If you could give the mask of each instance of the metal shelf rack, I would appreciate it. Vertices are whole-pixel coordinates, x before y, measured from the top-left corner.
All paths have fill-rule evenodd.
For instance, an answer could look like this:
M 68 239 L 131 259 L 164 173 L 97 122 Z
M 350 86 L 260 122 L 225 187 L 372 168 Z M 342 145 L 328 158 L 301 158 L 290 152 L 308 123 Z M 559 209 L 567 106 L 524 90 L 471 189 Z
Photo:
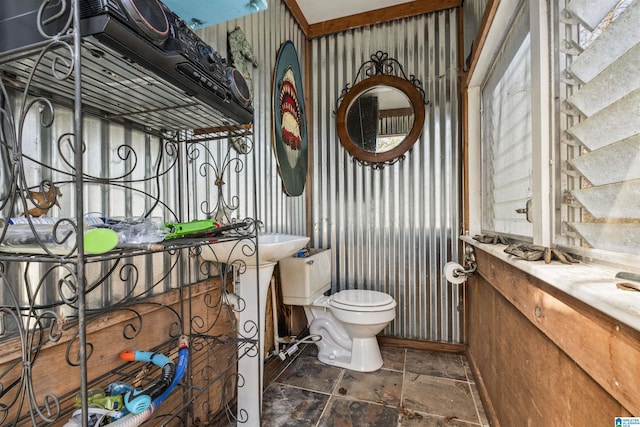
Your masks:
M 153 382 L 154 372 L 137 364 L 121 364 L 113 354 L 129 345 L 145 345 L 141 350 L 175 354 L 176 341 L 181 334 L 190 337 L 189 373 L 154 417 L 151 425 L 206 425 L 206 418 L 221 410 L 234 413 L 228 406 L 237 380 L 235 371 L 238 345 L 255 349 L 244 353 L 257 357 L 258 331 L 238 339 L 236 331 L 253 329 L 238 325 L 232 309 L 221 302 L 232 283 L 232 269 L 220 264 L 205 263 L 197 258 L 202 246 L 213 243 L 211 237 L 186 238 L 148 244 L 122 246 L 101 254 L 86 254 L 84 248 L 85 214 L 96 194 L 107 194 L 103 209 L 117 208 L 123 197 L 144 199 L 134 213 L 136 217 L 161 216 L 165 221 L 180 222 L 214 217 L 232 224 L 235 220 L 244 224 L 232 234 L 218 235 L 215 239 L 257 238 L 257 223 L 254 213 L 243 219 L 229 218 L 241 201 L 224 187 L 229 175 L 244 176 L 256 172 L 247 170 L 254 154 L 250 124 L 234 122 L 223 113 L 179 89 L 152 72 L 80 32 L 79 0 L 66 2 L 75 15 L 69 27 L 36 46 L 0 54 L 0 152 L 0 167 L 6 170 L 0 178 L 0 219 L 19 215 L 32 205 L 32 194 L 65 185 L 66 191 L 57 224 L 71 224 L 76 244 L 63 254 L 43 249 L 37 253 L 1 251 L 9 224 L 0 222 L 0 366 L 0 425 L 63 426 L 78 407 L 83 408 L 83 427 L 90 425 L 86 415 L 91 390 L 118 381 L 143 385 Z M 94 148 L 105 142 L 86 141 L 86 119 L 96 120 L 129 131 L 144 134 L 152 153 L 136 151 L 134 146 L 123 141 L 115 152 L 127 170 L 111 175 L 90 163 Z M 194 201 L 188 185 L 197 185 L 196 180 L 208 179 L 206 200 Z M 33 140 L 29 127 L 34 114 L 48 140 Z M 46 161 L 34 154 L 28 146 L 34 144 L 52 153 Z M 157 166 L 148 171 L 140 167 L 145 157 L 153 157 Z M 53 199 L 44 199 L 47 209 L 61 201 L 53 191 Z M 59 125 L 62 109 L 72 125 Z M 195 177 L 204 168 L 211 175 Z M 32 224 L 29 213 L 24 217 Z

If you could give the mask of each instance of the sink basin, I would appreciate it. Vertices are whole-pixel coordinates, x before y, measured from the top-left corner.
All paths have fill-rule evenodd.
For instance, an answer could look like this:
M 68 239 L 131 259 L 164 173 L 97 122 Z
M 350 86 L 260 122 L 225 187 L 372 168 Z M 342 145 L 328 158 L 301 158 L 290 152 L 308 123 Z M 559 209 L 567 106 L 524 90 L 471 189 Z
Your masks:
M 247 267 L 263 266 L 276 263 L 281 259 L 292 255 L 305 246 L 310 239 L 309 237 L 277 233 L 268 233 L 266 234 L 259 234 L 257 238 L 258 244 L 258 257 L 256 257 L 256 247 L 254 239 L 245 238 L 245 239 L 225 241 L 211 244 L 203 247 L 202 256 L 204 260 L 230 264 L 236 261 L 243 261 Z

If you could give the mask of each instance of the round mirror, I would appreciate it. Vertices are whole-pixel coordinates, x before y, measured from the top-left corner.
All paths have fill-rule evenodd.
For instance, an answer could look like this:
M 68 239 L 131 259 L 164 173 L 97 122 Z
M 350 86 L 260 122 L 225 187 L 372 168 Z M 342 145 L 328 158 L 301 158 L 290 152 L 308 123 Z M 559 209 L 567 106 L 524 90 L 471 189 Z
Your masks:
M 386 75 L 375 75 L 356 84 L 345 96 L 337 111 L 337 129 L 341 142 L 350 154 L 363 163 L 380 164 L 393 162 L 411 148 L 421 134 L 425 118 L 424 100 L 414 85 L 409 81 L 398 77 Z

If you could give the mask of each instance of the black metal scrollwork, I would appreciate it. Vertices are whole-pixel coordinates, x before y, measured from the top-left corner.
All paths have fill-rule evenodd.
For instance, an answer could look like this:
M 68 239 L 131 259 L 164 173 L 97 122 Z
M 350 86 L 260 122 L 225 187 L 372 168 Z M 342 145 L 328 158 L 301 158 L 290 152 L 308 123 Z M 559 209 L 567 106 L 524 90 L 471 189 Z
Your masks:
M 247 174 L 246 156 L 255 150 L 250 131 L 241 130 L 198 136 L 189 131 L 169 131 L 143 128 L 119 119 L 114 128 L 111 116 L 91 115 L 53 91 L 42 90 L 42 81 L 66 82 L 60 86 L 81 94 L 88 88 L 74 78 L 82 54 L 75 51 L 72 7 L 81 3 L 75 0 L 59 0 L 52 16 L 50 0 L 42 0 L 37 25 L 45 41 L 29 54 L 27 67 L 8 63 L 0 52 L 0 343 L 4 346 L 0 375 L 0 425 L 57 425 L 75 410 L 80 387 L 60 393 L 57 385 L 42 386 L 33 383 L 46 369 L 73 369 L 98 388 L 111 381 L 135 379 L 134 370 L 118 367 L 95 379 L 85 367 L 99 365 L 122 349 L 84 334 L 108 327 L 115 332 L 109 337 L 121 345 L 143 341 L 152 330 L 165 341 L 153 349 L 170 354 L 180 334 L 191 336 L 191 383 L 183 386 L 190 400 L 205 394 L 211 385 L 221 381 L 224 388 L 237 379 L 234 374 L 239 344 L 254 358 L 257 354 L 257 324 L 237 325 L 233 310 L 245 310 L 242 300 L 233 308 L 224 303 L 227 287 L 192 297 L 190 285 L 211 276 L 211 269 L 198 259 L 207 240 L 179 241 L 159 245 L 160 249 L 119 246 L 107 253 L 80 257 L 78 230 L 87 228 L 76 206 L 91 208 L 89 198 L 101 198 L 102 204 L 126 216 L 146 218 L 162 213 L 162 221 L 173 222 L 190 219 L 216 219 L 230 231 L 222 238 L 237 239 L 244 255 L 256 254 L 257 220 L 239 217 L 242 197 L 235 193 L 237 180 Z M 100 144 L 92 140 L 88 131 L 76 135 L 73 114 L 82 112 L 82 118 L 100 129 Z M 168 420 L 193 415 L 186 398 L 180 407 L 157 413 L 157 419 Z M 221 336 L 220 324 L 242 330 L 242 338 Z M 188 188 L 181 180 L 208 182 L 206 190 Z M 16 234 L 12 219 L 23 221 L 24 235 Z M 116 193 L 130 202 L 126 208 L 111 200 Z M 64 24 L 53 32 L 49 23 L 64 16 Z M 58 359 L 52 361 L 46 352 L 57 346 Z M 229 272 L 221 269 L 221 282 L 226 285 Z M 156 312 L 162 326 L 148 320 Z M 167 294 L 178 294 L 179 301 L 164 299 Z M 236 272 L 247 268 L 239 261 L 235 262 Z M 82 169 L 77 165 L 78 154 L 85 159 Z M 112 212 L 97 212 L 101 219 Z M 119 139 L 109 132 L 120 132 Z
M 421 135 L 425 119 L 425 107 L 428 103 L 422 84 L 414 75 L 407 76 L 401 64 L 385 52 L 377 51 L 359 67 L 352 83 L 346 83 L 335 103 L 336 127 L 340 141 L 356 163 L 378 169 L 400 162 L 406 158 L 405 154 L 413 145 Z

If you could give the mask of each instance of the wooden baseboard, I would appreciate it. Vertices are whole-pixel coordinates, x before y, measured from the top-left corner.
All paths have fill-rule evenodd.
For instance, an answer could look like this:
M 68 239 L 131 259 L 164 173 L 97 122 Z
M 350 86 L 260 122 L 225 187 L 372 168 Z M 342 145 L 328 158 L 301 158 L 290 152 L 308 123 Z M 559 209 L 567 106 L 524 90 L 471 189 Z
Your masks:
M 385 336 L 378 336 L 377 339 L 380 344 L 389 346 L 420 350 L 439 352 L 447 353 L 464 354 L 466 351 L 466 346 L 463 344 L 458 344 L 407 339 L 397 337 Z

